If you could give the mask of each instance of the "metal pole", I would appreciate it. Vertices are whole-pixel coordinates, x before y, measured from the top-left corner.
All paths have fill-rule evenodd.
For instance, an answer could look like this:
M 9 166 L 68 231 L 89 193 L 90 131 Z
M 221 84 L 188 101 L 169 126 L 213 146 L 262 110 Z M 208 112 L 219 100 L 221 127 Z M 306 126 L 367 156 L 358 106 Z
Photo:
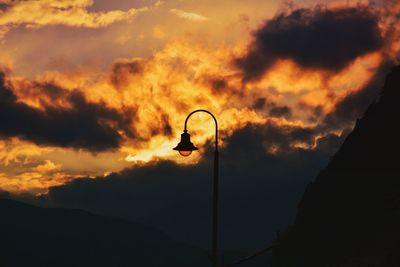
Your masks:
M 214 156 L 214 169 L 213 190 L 213 223 L 212 244 L 212 255 L 214 266 L 214 267 L 218 267 L 218 207 L 219 189 L 218 191 L 219 179 L 218 175 L 219 169 L 219 156 L 218 149 L 216 146 Z

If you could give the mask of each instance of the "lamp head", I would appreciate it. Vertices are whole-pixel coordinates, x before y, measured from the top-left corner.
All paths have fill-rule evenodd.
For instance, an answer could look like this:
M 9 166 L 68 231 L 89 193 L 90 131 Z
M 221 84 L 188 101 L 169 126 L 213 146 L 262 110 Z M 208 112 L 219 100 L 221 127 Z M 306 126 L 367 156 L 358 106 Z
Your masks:
M 175 148 L 173 148 L 173 150 L 177 150 L 182 156 L 189 156 L 192 152 L 193 151 L 198 150 L 198 148 L 194 146 L 192 142 L 190 140 L 190 134 L 187 133 L 187 130 L 184 130 L 184 133 L 181 134 L 181 140 Z

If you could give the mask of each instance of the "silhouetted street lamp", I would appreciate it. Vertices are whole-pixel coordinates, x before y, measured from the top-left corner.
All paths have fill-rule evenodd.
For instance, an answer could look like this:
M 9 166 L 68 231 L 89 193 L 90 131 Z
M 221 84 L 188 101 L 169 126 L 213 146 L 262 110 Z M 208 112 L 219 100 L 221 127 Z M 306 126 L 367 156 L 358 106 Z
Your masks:
M 200 109 L 192 112 L 188 115 L 185 121 L 184 126 L 184 131 L 181 135 L 181 140 L 175 148 L 172 149 L 179 151 L 182 156 L 188 156 L 194 151 L 199 149 L 193 145 L 193 144 L 190 140 L 190 134 L 187 133 L 187 123 L 189 118 L 195 113 L 200 112 L 204 112 L 210 115 L 214 119 L 215 125 L 215 139 L 214 162 L 214 166 L 213 189 L 213 203 L 212 236 L 212 257 L 213 265 L 216 267 L 218 266 L 218 241 L 217 243 L 218 235 L 218 172 L 219 167 L 218 160 L 219 162 L 218 145 L 218 124 L 216 119 L 214 115 L 210 112 L 206 110 Z

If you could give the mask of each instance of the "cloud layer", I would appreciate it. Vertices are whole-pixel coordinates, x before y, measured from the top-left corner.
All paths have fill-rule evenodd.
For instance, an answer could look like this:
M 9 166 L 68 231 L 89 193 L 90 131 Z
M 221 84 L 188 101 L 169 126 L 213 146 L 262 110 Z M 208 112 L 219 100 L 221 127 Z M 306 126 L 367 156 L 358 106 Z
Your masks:
M 68 147 L 93 151 L 100 151 L 119 147 L 122 137 L 114 127 L 125 130 L 128 134 L 132 135 L 129 127 L 132 118 L 126 117 L 119 111 L 112 109 L 100 104 L 89 103 L 81 92 L 77 91 L 68 92 L 60 88 L 49 85 L 42 85 L 42 94 L 48 94 L 53 101 L 62 98 L 70 107 L 60 107 L 44 105 L 43 109 L 32 107 L 24 103 L 18 102 L 17 98 L 11 89 L 7 87 L 4 78 L 4 74 L 0 73 L 0 134 L 3 138 L 18 137 L 22 139 L 31 141 L 37 144 L 64 147 Z
M 383 42 L 378 25 L 379 17 L 371 8 L 364 7 L 328 9 L 323 8 L 307 9 L 297 9 L 288 14 L 281 14 L 268 21 L 254 33 L 254 39 L 250 46 L 249 51 L 243 57 L 236 59 L 236 65 L 243 70 L 245 80 L 257 79 L 280 59 L 291 59 L 304 68 L 317 69 L 332 71 L 337 71 L 341 70 L 358 57 L 367 53 L 377 50 L 382 47 Z

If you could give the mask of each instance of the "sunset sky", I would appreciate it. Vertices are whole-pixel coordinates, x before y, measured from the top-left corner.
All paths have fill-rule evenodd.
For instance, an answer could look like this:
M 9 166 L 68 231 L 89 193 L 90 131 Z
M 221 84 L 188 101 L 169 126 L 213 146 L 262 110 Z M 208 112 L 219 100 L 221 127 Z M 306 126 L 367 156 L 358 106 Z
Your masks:
M 188 125 L 194 143 L 201 149 L 188 158 L 182 158 L 172 149 L 179 140 L 185 116 L 199 107 L 213 112 L 219 121 L 222 153 L 231 151 L 230 143 L 240 137 L 256 135 L 261 140 L 256 147 L 262 151 L 261 156 L 286 160 L 296 152 L 313 153 L 324 151 L 326 159 L 337 149 L 339 143 L 368 105 L 378 97 L 384 76 L 390 67 L 398 63 L 400 48 L 399 2 L 395 0 L 365 1 L 338 1 L 186 0 L 147 1 L 143 0 L 0 0 L 0 190 L 16 194 L 44 195 L 79 178 L 112 179 L 113 175 L 134 170 L 150 173 L 165 162 L 175 162 L 184 169 L 202 161 L 213 135 L 213 121 L 205 114 L 195 114 Z M 244 146 L 233 151 L 240 151 L 241 164 L 247 165 L 253 151 Z
M 0 2 L 0 61 L 1 67 L 0 186 L 3 190 L 42 193 L 50 186 L 61 184 L 78 177 L 104 175 L 151 161 L 169 159 L 185 164 L 197 161 L 199 156 L 181 160 L 171 149 L 177 142 L 185 116 L 195 108 L 204 108 L 214 112 L 219 121 L 223 140 L 246 124 L 271 124 L 289 131 L 296 129 L 313 130 L 313 135 L 306 139 L 292 139 L 288 146 L 314 150 L 319 140 L 331 134 L 340 135 L 349 124 L 324 121 L 347 96 L 362 90 L 375 75 L 383 63 L 395 59 L 399 50 L 398 27 L 394 22 L 399 11 L 400 5 L 387 1 L 374 3 L 345 1 L 302 1 L 298 2 L 262 1 L 143 1 L 128 0 L 116 1 L 67 0 L 17 1 Z M 200 147 L 213 135 L 212 124 L 208 116 L 196 115 L 190 125 L 194 141 Z M 265 148 L 265 153 L 281 153 L 279 145 L 272 144 Z M 323 37 L 325 31 L 331 31 L 331 39 Z

